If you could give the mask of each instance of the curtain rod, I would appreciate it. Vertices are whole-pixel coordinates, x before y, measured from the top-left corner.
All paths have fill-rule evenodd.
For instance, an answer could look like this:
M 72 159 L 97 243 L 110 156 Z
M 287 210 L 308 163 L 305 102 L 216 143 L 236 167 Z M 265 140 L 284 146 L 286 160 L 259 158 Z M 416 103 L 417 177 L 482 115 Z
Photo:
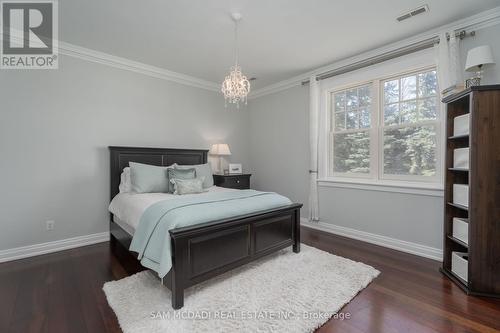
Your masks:
M 328 78 L 346 73 L 376 64 L 402 56 L 432 47 L 436 44 L 438 44 L 440 39 L 439 36 L 434 36 L 418 42 L 405 46 L 359 61 L 316 75 L 316 80 L 323 80 Z M 458 38 L 463 39 L 468 36 L 474 36 L 476 31 L 467 32 L 464 30 L 455 32 L 455 36 Z M 309 79 L 308 79 L 301 82 L 302 86 L 309 83 Z M 447 40 L 451 39 L 448 32 L 446 35 Z

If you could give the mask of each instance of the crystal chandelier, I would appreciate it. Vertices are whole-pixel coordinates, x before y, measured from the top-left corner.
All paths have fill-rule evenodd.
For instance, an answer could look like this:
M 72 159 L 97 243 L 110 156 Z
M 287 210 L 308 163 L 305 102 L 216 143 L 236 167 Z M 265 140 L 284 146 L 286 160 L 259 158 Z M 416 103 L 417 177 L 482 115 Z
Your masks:
M 250 83 L 246 76 L 242 74 L 241 68 L 238 64 L 238 23 L 241 19 L 241 14 L 237 13 L 232 13 L 232 18 L 235 23 L 235 65 L 231 67 L 229 75 L 225 77 L 221 90 L 224 95 L 226 108 L 228 102 L 236 105 L 238 109 L 241 101 L 247 104 L 247 96 L 250 91 Z

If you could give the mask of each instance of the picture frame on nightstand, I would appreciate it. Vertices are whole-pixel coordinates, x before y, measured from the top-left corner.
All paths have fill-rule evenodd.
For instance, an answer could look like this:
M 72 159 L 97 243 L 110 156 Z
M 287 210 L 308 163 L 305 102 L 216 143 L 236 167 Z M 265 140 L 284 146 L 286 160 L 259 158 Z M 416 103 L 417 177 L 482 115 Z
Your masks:
M 231 174 L 242 174 L 242 164 L 230 163 L 229 165 L 229 169 L 228 173 Z

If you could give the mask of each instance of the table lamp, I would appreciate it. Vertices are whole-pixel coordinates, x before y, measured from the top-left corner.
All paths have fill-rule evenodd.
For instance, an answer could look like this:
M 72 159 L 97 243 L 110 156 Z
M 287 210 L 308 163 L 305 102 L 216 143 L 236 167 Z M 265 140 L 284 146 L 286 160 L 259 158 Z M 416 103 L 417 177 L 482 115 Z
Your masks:
M 219 157 L 218 168 L 217 172 L 222 173 L 223 171 L 222 164 L 223 156 L 227 156 L 231 155 L 231 153 L 228 144 L 223 143 L 219 143 L 217 144 L 213 144 L 209 152 L 212 155 L 217 156 Z
M 465 71 L 472 72 L 476 72 L 476 76 L 466 80 L 466 89 L 472 86 L 476 86 L 481 84 L 481 79 L 483 74 L 483 70 L 484 66 L 496 64 L 495 63 L 490 45 L 484 45 L 472 49 L 468 51 L 466 63 L 465 67 Z

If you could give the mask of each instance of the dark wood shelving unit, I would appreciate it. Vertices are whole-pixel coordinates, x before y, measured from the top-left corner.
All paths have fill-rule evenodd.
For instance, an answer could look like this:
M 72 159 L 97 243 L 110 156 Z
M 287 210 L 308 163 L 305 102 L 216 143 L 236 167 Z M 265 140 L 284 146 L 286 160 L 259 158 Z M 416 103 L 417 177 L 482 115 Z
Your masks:
M 463 290 L 467 293 L 470 294 L 468 287 L 468 283 L 451 271 L 443 270 L 441 271 L 455 283 Z
M 463 247 L 468 249 L 468 244 L 467 244 L 460 240 L 452 236 L 447 236 L 449 239 L 462 246 L 463 246 Z
M 467 293 L 472 295 L 500 297 L 500 84 L 472 87 L 442 100 L 447 105 L 446 120 L 445 197 L 443 265 L 441 271 Z M 452 270 L 452 252 L 466 253 L 467 273 L 467 282 Z M 453 184 L 463 184 L 469 186 L 468 206 L 453 203 Z M 468 243 L 464 242 L 453 236 L 453 218 L 458 218 L 467 223 L 468 233 Z M 469 148 L 469 168 L 458 168 L 454 166 L 454 150 L 459 148 Z M 454 118 L 469 113 L 469 134 L 454 135 Z
M 466 211 L 468 211 L 468 207 L 463 205 L 458 204 L 451 202 L 446 203 L 450 206 L 452 206 L 459 209 Z
M 469 135 L 467 134 L 465 135 L 461 135 L 451 136 L 447 138 L 450 140 L 455 140 L 468 139 L 469 137 Z
M 451 167 L 453 168 L 448 168 L 449 171 L 466 172 L 469 172 L 469 169 L 463 168 L 455 168 Z

